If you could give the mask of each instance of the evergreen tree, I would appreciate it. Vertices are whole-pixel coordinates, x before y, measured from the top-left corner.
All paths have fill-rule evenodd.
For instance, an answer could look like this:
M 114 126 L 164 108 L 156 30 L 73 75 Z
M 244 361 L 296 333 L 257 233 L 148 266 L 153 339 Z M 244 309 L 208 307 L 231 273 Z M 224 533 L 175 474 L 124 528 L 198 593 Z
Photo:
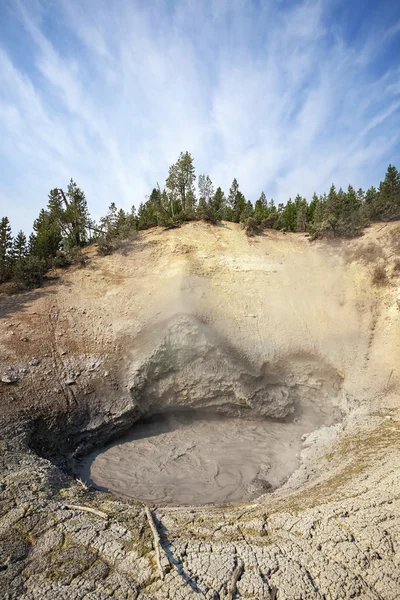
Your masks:
M 372 187 L 368 189 L 365 195 L 365 214 L 368 219 L 374 220 L 378 218 L 379 208 L 379 193 L 373 185 Z
M 266 196 L 264 192 L 262 192 L 259 198 L 256 200 L 254 210 L 254 217 L 260 225 L 267 216 L 268 210 L 267 200 Z
M 324 208 L 324 216 L 322 225 L 322 229 L 325 233 L 329 231 L 335 235 L 339 227 L 341 215 L 342 202 L 343 198 L 343 190 L 339 190 L 339 194 L 336 190 L 335 186 L 332 184 L 325 203 Z
M 207 204 L 210 204 L 214 195 L 214 188 L 211 180 L 209 176 L 199 175 L 198 180 L 199 200 L 203 198 Z
M 299 195 L 297 195 L 294 202 L 296 211 L 296 220 L 295 227 L 294 231 L 300 232 L 304 232 L 307 230 L 308 220 L 307 221 L 308 213 L 308 207 L 307 200 Z
M 21 229 L 17 235 L 14 239 L 13 244 L 12 254 L 14 260 L 19 260 L 27 256 L 28 252 L 27 240 L 25 235 Z
M 193 200 L 194 196 L 193 187 L 196 178 L 192 155 L 188 152 L 182 152 L 179 157 L 176 163 L 169 168 L 169 173 L 166 182 L 166 187 L 179 198 L 182 212 L 187 211 L 187 197 L 189 192 L 192 192 L 191 200 L 192 204 L 191 208 L 193 208 Z
M 240 222 L 246 222 L 248 219 L 253 218 L 254 213 L 254 209 L 252 204 L 250 200 L 246 202 L 245 202 L 244 206 L 240 214 Z
M 363 211 L 363 205 L 359 194 L 356 193 L 354 188 L 349 184 L 347 193 L 343 193 L 343 198 L 341 216 L 339 231 L 340 235 L 355 235 L 359 233 L 365 225 L 365 221 Z
M 11 228 L 8 217 L 3 217 L 0 221 L 0 283 L 5 281 L 9 278 L 11 273 L 12 251 L 13 241 Z
M 267 204 L 267 209 L 266 207 L 263 223 L 263 227 L 273 228 L 277 229 L 278 225 L 278 212 L 273 199 L 271 199 Z
M 282 206 L 282 214 L 281 219 L 283 228 L 287 231 L 293 232 L 296 231 L 297 221 L 297 212 L 295 203 L 289 197 L 289 200 L 284 208 Z
M 101 227 L 105 231 L 105 235 L 111 238 L 114 234 L 118 218 L 117 213 L 118 210 L 115 202 L 112 202 L 109 207 L 106 215 L 100 219 Z
M 86 226 L 89 216 L 86 198 L 84 193 L 71 178 L 66 195 L 68 199 L 64 214 L 64 221 L 69 231 L 68 239 L 69 245 L 79 247 L 83 245 L 87 238 Z
M 87 239 L 87 227 L 90 221 L 86 198 L 84 193 L 71 178 L 66 195 L 61 188 L 56 188 L 50 191 L 48 198 L 48 205 L 47 210 L 50 221 L 56 223 L 58 228 L 62 234 L 63 244 L 66 248 L 79 247 L 83 245 Z
M 31 254 L 36 256 L 41 259 L 48 261 L 55 257 L 60 249 L 62 237 L 58 219 L 48 211 L 42 209 L 39 214 L 38 218 L 34 221 L 33 228 L 35 234 L 30 236 L 29 243 L 29 250 Z
M 218 187 L 211 201 L 213 211 L 215 215 L 216 220 L 222 220 L 226 218 L 226 201 L 225 196 L 221 188 L 222 187 Z
M 312 199 L 308 206 L 307 211 L 307 223 L 309 227 L 313 222 L 314 220 L 314 215 L 316 207 L 319 202 L 319 199 L 316 193 L 314 192 Z
M 228 204 L 230 209 L 229 214 L 232 221 L 236 222 L 240 222 L 242 212 L 245 208 L 246 204 L 246 200 L 244 196 L 239 189 L 239 185 L 235 177 L 232 183 L 228 196 Z
M 400 218 L 400 175 L 395 166 L 389 164 L 384 181 L 381 182 L 379 188 L 379 195 L 376 213 L 379 218 L 383 220 L 390 220 Z

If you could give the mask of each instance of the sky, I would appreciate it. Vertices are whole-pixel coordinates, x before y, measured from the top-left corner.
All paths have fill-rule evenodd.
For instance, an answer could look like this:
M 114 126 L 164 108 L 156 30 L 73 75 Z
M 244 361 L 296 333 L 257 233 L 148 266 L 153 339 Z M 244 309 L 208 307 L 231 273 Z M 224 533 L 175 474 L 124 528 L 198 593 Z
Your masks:
M 182 151 L 192 152 L 197 174 L 205 173 L 226 192 L 235 176 L 245 196 L 254 202 L 262 191 L 280 203 L 299 193 L 307 198 L 328 191 L 331 184 L 366 188 L 379 184 L 390 162 L 400 168 L 400 1 L 392 0 L 108 0 L 0 0 L 0 216 L 8 215 L 15 234 L 21 227 L 28 233 L 35 218 L 46 204 L 49 190 L 56 187 L 66 188 L 71 176 L 85 192 L 91 213 L 97 220 L 112 202 L 125 209 L 141 204 L 158 181 L 162 188 L 170 166 Z

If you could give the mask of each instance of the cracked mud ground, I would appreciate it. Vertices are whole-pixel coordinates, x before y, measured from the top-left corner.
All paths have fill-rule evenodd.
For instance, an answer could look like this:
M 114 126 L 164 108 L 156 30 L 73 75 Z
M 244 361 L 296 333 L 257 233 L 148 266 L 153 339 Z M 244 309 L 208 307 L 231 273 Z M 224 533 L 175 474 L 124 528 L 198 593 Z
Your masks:
M 400 415 L 399 411 L 400 317 L 400 280 L 391 272 L 400 226 L 371 227 L 362 238 L 341 244 L 309 243 L 303 236 L 274 233 L 250 241 L 232 224 L 219 228 L 193 223 L 171 232 L 149 231 L 122 254 L 99 259 L 89 247 L 87 267 L 58 273 L 59 279 L 39 290 L 0 301 L 0 371 L 18 379 L 14 384 L 1 383 L 0 597 L 10 599 L 198 599 L 393 599 L 400 598 Z M 230 416 L 258 418 L 290 415 L 306 396 L 332 402 L 343 414 L 341 422 L 315 431 L 303 439 L 299 467 L 280 489 L 246 505 L 151 507 L 160 536 L 163 579 L 157 564 L 153 536 L 142 504 L 82 487 L 73 477 L 74 460 L 129 430 L 141 416 L 171 409 L 213 409 Z M 381 260 L 386 267 L 390 283 L 378 289 L 371 286 L 371 269 Z M 211 369 L 217 364 L 219 377 Z

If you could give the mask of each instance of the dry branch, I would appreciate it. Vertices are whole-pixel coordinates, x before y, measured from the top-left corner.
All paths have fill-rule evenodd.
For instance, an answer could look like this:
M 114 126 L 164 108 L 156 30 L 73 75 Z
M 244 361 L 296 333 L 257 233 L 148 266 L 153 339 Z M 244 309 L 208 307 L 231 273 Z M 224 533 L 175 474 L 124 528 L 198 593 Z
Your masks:
M 88 512 L 95 515 L 100 517 L 106 520 L 108 519 L 108 515 L 105 513 L 96 509 L 91 508 L 89 507 L 77 505 L 64 505 L 66 509 L 74 510 L 78 510 Z
M 153 535 L 155 553 L 156 551 L 156 559 L 157 563 L 160 573 L 161 579 L 164 579 L 164 570 L 161 563 L 161 546 L 159 534 L 157 529 L 151 512 L 148 506 L 144 505 L 144 509 Z
M 239 559 L 238 563 L 232 575 L 231 581 L 230 584 L 230 588 L 227 597 L 228 600 L 233 600 L 237 590 L 237 582 L 242 573 L 243 569 L 243 562 Z

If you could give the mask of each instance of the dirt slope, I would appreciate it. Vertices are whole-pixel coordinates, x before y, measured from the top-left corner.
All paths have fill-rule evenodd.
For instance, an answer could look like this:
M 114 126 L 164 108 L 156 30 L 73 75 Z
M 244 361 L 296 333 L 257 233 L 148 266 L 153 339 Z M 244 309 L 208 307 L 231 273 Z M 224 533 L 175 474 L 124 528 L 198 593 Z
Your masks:
M 17 379 L 16 384 L 0 383 L 3 466 L 1 490 L 2 500 L 0 574 L 8 598 L 226 598 L 235 566 L 241 566 L 236 598 L 399 598 L 400 486 L 398 482 L 400 427 L 400 278 L 394 269 L 400 234 L 399 224 L 373 225 L 361 239 L 341 242 L 309 242 L 303 235 L 272 232 L 248 239 L 238 225 L 226 223 L 219 228 L 191 222 L 179 229 L 147 231 L 123 251 L 102 259 L 89 247 L 86 267 L 59 272 L 58 279 L 39 290 L 0 300 L 0 375 Z M 281 489 L 250 506 L 208 509 L 158 509 L 167 577 L 159 580 L 142 508 L 94 491 L 85 491 L 44 458 L 38 458 L 29 447 L 65 466 L 73 455 L 124 431 L 142 414 L 167 407 L 207 408 L 206 398 L 223 387 L 226 399 L 214 402 L 214 408 L 233 414 L 256 416 L 264 404 L 254 385 L 231 385 L 234 374 L 263 381 L 271 410 L 297 403 L 312 395 L 331 398 L 343 412 L 343 423 L 311 433 L 303 443 L 301 466 Z M 99 506 L 111 516 L 107 522 L 81 511 L 61 510 L 64 504 Z M 198 375 L 210 373 L 208 344 L 215 348 L 222 366 L 220 381 Z M 186 330 L 173 325 L 182 315 L 200 324 L 189 344 Z M 377 264 L 385 265 L 389 281 L 374 287 L 370 279 Z M 166 358 L 165 339 L 183 350 Z M 205 394 L 184 392 L 195 381 Z M 210 332 L 203 342 L 203 327 Z

